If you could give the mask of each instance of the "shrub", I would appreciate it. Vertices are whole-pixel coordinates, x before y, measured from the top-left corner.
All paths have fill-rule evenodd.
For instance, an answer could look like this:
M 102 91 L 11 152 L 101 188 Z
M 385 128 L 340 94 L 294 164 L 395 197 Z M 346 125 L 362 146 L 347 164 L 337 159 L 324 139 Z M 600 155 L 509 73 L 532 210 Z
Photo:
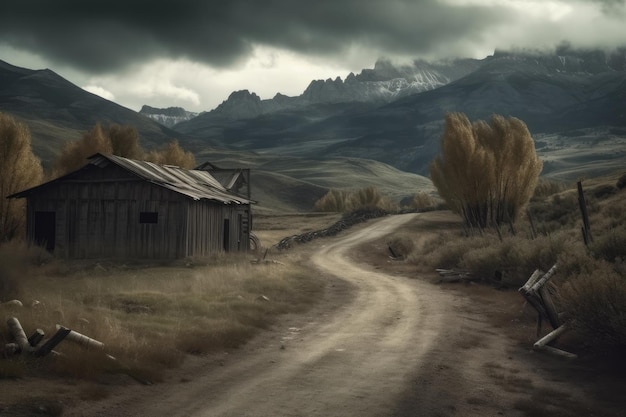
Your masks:
M 437 157 L 430 165 L 431 178 L 439 193 L 453 211 L 462 216 L 468 226 L 483 228 L 516 220 L 519 213 L 528 202 L 533 193 L 542 165 L 536 154 L 533 140 L 525 124 L 520 120 L 512 117 L 508 119 L 498 115 L 493 115 L 489 123 L 479 121 L 472 123 L 463 113 L 451 113 L 446 115 L 444 129 L 441 140 L 442 155 Z
M 614 267 L 605 261 L 599 261 L 594 263 L 593 271 L 582 273 L 568 280 L 559 290 L 559 301 L 572 320 L 570 325 L 583 336 L 596 350 L 622 348 L 626 347 L 626 278 L 615 271 Z
M 415 250 L 415 244 L 412 238 L 406 234 L 393 235 L 395 236 L 387 244 L 392 248 L 394 252 L 397 256 L 406 257 L 410 254 Z
M 437 200 L 429 194 L 425 192 L 421 192 L 416 194 L 411 201 L 411 207 L 418 210 L 425 210 L 434 209 L 439 204 Z
M 32 266 L 38 266 L 48 262 L 52 256 L 44 249 L 40 247 L 28 245 L 23 241 L 11 241 L 0 246 L 0 302 L 21 297 L 24 280 L 28 275 L 28 269 Z
M 314 207 L 314 211 L 327 212 L 345 212 L 349 211 L 348 200 L 349 202 L 349 192 L 341 190 L 331 189 L 321 198 L 315 202 Z
M 589 248 L 595 256 L 610 262 L 615 262 L 619 258 L 623 260 L 626 259 L 626 224 L 622 224 L 621 226 L 613 229 L 606 233 L 600 235 L 591 243 Z
M 321 198 L 314 204 L 314 211 L 331 212 L 348 212 L 364 208 L 377 208 L 389 211 L 393 211 L 397 210 L 397 205 L 393 203 L 390 199 L 385 196 L 375 187 L 369 186 L 358 190 L 350 191 L 331 189 Z

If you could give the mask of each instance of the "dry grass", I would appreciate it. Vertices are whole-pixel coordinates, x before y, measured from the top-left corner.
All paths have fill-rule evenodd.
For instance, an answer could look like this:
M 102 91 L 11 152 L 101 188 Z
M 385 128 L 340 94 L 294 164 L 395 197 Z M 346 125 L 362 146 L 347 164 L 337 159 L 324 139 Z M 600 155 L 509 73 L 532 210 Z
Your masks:
M 303 268 L 295 263 L 260 265 L 251 264 L 248 258 L 240 256 L 221 256 L 194 267 L 174 266 L 132 266 L 103 263 L 89 265 L 76 263 L 67 265 L 65 269 L 48 265 L 41 267 L 22 262 L 18 292 L 25 307 L 0 306 L 0 314 L 5 321 L 10 317 L 18 317 L 28 336 L 39 327 L 49 336 L 55 332 L 57 323 L 105 343 L 106 352 L 116 357 L 118 361 L 104 360 L 101 352 L 89 351 L 66 341 L 54 349 L 63 355 L 56 359 L 51 356 L 39 361 L 0 360 L 0 376 L 7 378 L 22 376 L 44 366 L 49 374 L 82 379 L 93 379 L 105 373 L 125 372 L 139 380 L 158 381 L 163 370 L 181 365 L 185 354 L 200 354 L 238 347 L 262 329 L 268 327 L 278 315 L 307 308 L 323 289 L 322 285 Z M 0 346 L 13 340 L 5 325 L 0 330 Z M 8 272 L 2 263 L 2 274 Z
M 585 196 L 590 217 L 591 233 L 594 239 L 588 248 L 583 243 L 580 230 L 581 222 L 576 185 L 566 187 L 561 184 L 544 184 L 539 194 L 544 198 L 534 198 L 530 208 L 539 236 L 532 238 L 530 225 L 525 219 L 515 224 L 516 236 L 502 228 L 502 237 L 493 232 L 469 235 L 459 227 L 452 228 L 417 246 L 406 259 L 423 271 L 438 268 L 463 269 L 492 284 L 495 278 L 500 279 L 498 286 L 518 289 L 536 268 L 545 271 L 558 261 L 559 269 L 553 281 L 559 289 L 557 301 L 561 310 L 566 312 L 573 321 L 580 339 L 589 341 L 591 352 L 626 347 L 626 252 L 626 192 L 617 186 L 622 176 L 620 172 L 611 176 L 583 181 Z

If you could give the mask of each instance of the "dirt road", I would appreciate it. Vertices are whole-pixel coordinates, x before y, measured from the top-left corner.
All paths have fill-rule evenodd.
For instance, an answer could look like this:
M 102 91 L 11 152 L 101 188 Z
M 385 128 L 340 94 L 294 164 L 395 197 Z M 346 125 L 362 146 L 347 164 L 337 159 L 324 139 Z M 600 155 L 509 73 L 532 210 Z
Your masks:
M 524 416 L 524 401 L 532 402 L 535 390 L 542 386 L 544 378 L 540 370 L 529 369 L 510 354 L 511 347 L 486 325 L 478 312 L 463 299 L 424 281 L 377 272 L 367 265 L 355 265 L 349 253 L 358 245 L 381 237 L 402 226 L 417 214 L 384 217 L 344 236 L 323 242 L 311 257 L 311 264 L 329 277 L 332 286 L 326 298 L 310 313 L 285 318 L 281 325 L 252 342 L 241 350 L 206 363 L 200 357 L 194 369 L 178 380 L 147 387 L 131 386 L 120 395 L 85 409 L 70 409 L 63 415 L 74 416 L 419 416 Z M 550 381 L 551 393 L 568 392 L 559 398 L 566 400 L 577 394 L 561 381 Z

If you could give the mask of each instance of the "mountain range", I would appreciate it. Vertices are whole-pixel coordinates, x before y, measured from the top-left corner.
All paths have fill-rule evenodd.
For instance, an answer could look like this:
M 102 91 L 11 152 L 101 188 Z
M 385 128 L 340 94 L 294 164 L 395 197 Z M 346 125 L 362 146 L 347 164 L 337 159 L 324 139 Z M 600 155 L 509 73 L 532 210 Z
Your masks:
M 612 52 L 596 51 L 579 52 L 563 48 L 552 54 L 498 52 L 482 60 L 457 60 L 434 64 L 419 61 L 397 68 L 387 61 L 379 61 L 374 68 L 355 76 L 351 74 L 344 82 L 340 79 L 312 82 L 302 95 L 297 97 L 278 96 L 268 100 L 260 100 L 256 94 L 243 90 L 234 93 L 216 109 L 175 125 L 173 129 L 214 146 L 285 154 L 297 156 L 334 157 L 345 156 L 373 159 L 390 164 L 401 170 L 426 174 L 429 161 L 436 155 L 445 112 L 459 111 L 466 113 L 470 119 L 487 119 L 494 113 L 517 117 L 525 121 L 534 137 L 550 139 L 564 136 L 570 138 L 594 136 L 622 136 L 626 125 L 626 48 Z
M 421 190 L 433 190 L 428 180 L 421 176 L 427 174 L 429 161 L 439 152 L 439 141 L 445 112 L 462 111 L 472 119 L 488 119 L 492 113 L 518 117 L 527 123 L 544 163 L 544 175 L 570 180 L 582 175 L 594 175 L 626 167 L 626 48 L 613 51 L 578 51 L 563 46 L 553 53 L 513 52 L 498 51 L 485 59 L 459 59 L 431 63 L 421 60 L 402 65 L 381 59 L 373 67 L 341 79 L 313 80 L 301 95 L 293 97 L 278 94 L 271 99 L 262 100 L 252 91 L 235 91 L 215 109 L 197 114 L 178 108 L 158 109 L 147 106 L 136 112 L 82 90 L 49 69 L 33 70 L 16 67 L 0 60 L 0 109 L 27 123 L 31 129 L 35 153 L 47 164 L 58 154 L 64 141 L 77 139 L 97 122 L 126 124 L 136 126 L 144 147 L 151 148 L 175 138 L 186 148 L 193 151 L 199 161 L 208 160 L 218 165 L 250 167 L 257 172 L 257 193 L 274 206 L 304 211 L 330 187 L 343 188 L 376 184 L 398 199 Z

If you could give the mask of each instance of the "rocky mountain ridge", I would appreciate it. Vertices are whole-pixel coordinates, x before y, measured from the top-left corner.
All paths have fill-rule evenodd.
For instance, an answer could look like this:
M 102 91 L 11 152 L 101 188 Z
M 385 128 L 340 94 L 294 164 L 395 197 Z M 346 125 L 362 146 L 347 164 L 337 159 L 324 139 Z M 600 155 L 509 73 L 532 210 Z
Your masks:
M 395 64 L 385 59 L 378 60 L 372 69 L 364 69 L 358 74 L 350 73 L 344 81 L 339 76 L 334 79 L 313 80 L 300 96 L 289 97 L 279 93 L 271 99 L 262 100 L 258 95 L 248 90 L 235 91 L 215 109 L 201 115 L 207 120 L 237 120 L 248 119 L 283 111 L 295 111 L 317 105 L 360 103 L 382 105 L 407 96 L 436 89 L 469 75 L 478 70 L 493 67 L 496 73 L 503 73 L 509 71 L 520 71 L 578 75 L 585 76 L 607 71 L 623 71 L 626 67 L 625 50 L 619 50 L 608 53 L 600 50 L 586 51 L 577 51 L 563 45 L 552 54 L 528 51 L 511 52 L 498 50 L 491 56 L 481 59 L 460 59 L 431 62 L 416 60 L 409 64 Z M 182 126 L 176 130 L 186 131 L 186 127 Z

